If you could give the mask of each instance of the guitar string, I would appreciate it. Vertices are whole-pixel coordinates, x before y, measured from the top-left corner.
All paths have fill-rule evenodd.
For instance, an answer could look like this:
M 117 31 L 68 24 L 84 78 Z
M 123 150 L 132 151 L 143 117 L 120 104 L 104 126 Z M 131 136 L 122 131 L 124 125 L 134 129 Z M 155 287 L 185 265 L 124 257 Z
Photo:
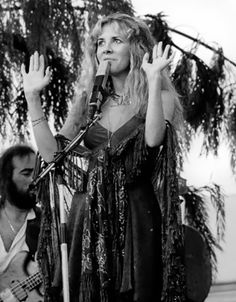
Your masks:
M 35 274 L 30 276 L 24 280 L 18 283 L 13 287 L 12 288 L 12 289 L 16 289 L 18 287 L 22 287 L 21 285 L 33 284 L 34 280 L 36 285 L 38 283 L 39 285 L 42 281 L 41 275 L 40 272 L 38 272 Z M 37 279 L 38 277 L 38 281 Z
M 15 286 L 13 290 L 13 288 L 11 288 L 12 293 L 16 296 L 17 299 L 21 301 L 27 294 L 27 292 L 26 292 L 24 287 L 20 286 L 20 284 L 17 285 L 19 286 Z M 33 289 L 28 290 L 30 291 Z
M 25 279 L 29 279 L 26 281 L 26 280 L 24 280 L 18 283 L 12 287 L 11 286 L 10 290 L 14 291 L 15 294 L 17 294 L 17 290 L 19 289 L 18 293 L 19 292 L 21 291 L 23 287 L 20 285 L 25 284 L 32 282 L 33 279 L 35 279 L 35 286 L 39 285 L 42 281 L 41 275 L 40 272 L 36 272 L 38 273 L 32 275 Z M 36 281 L 37 279 L 38 277 L 38 281 Z M 29 281 L 30 282 L 26 282 L 28 281 Z M 0 301 L 1 302 L 1 299 Z
M 40 272 L 38 272 L 35 274 L 30 276 L 21 282 L 21 284 L 25 285 L 29 284 L 31 286 L 35 286 L 39 284 L 39 282 L 42 282 L 42 280 Z

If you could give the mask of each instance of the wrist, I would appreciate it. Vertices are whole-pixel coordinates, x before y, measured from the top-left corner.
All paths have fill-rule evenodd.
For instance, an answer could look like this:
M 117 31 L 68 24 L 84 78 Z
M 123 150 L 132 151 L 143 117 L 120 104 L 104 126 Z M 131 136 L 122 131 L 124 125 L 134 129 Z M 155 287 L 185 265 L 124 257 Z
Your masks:
M 33 101 L 38 102 L 40 99 L 40 93 L 37 91 L 32 91 L 28 92 L 25 92 L 25 95 L 27 102 L 35 102 Z
M 159 91 L 160 92 L 162 88 L 162 78 L 161 76 L 159 77 L 154 77 L 148 81 L 148 84 L 149 94 L 153 94 L 153 93 L 155 94 Z
M 154 85 L 158 85 L 159 82 L 161 85 L 162 80 L 162 76 L 161 73 L 157 72 L 159 73 L 156 73 L 150 77 L 148 77 L 148 81 L 149 85 L 153 84 Z
M 28 109 L 31 120 L 36 120 L 44 116 L 44 113 L 42 108 L 41 101 L 39 95 L 33 95 L 35 96 L 31 96 L 27 101 Z

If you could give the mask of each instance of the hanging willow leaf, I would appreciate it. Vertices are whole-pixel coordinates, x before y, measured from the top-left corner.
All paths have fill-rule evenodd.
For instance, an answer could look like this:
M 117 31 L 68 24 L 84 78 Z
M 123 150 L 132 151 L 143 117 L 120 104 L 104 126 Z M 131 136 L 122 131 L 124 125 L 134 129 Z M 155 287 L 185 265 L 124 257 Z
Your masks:
M 175 85 L 181 97 L 184 110 L 184 118 L 194 131 L 196 131 L 200 128 L 205 135 L 205 137 L 203 145 L 207 152 L 212 149 L 216 154 L 219 144 L 219 138 L 223 119 L 224 107 L 223 91 L 220 82 L 222 78 L 222 74 L 211 69 L 201 60 L 194 54 L 185 52 L 180 59 L 172 76 Z
M 16 99 L 14 100 L 15 108 L 14 113 L 13 111 L 13 116 L 15 116 L 13 127 L 14 135 L 17 136 L 19 141 L 24 142 L 26 136 L 27 137 L 28 137 L 30 133 L 29 132 L 28 122 L 27 115 L 28 110 L 27 109 L 27 104 L 25 100 L 24 93 L 21 89 Z
M 168 44 L 172 45 L 172 41 L 169 35 L 168 27 L 166 22 L 164 19 L 166 16 L 162 13 L 164 12 L 161 12 L 156 15 L 153 15 L 149 14 L 145 15 L 145 21 L 147 24 L 153 36 L 157 42 L 160 41 L 164 42 L 163 43 L 163 47 L 164 47 Z
M 131 0 L 116 1 L 118 0 L 83 0 L 85 9 L 88 13 L 88 16 L 87 20 L 89 29 L 91 29 L 97 21 L 98 20 L 100 16 L 105 16 L 109 14 L 118 12 L 123 13 L 129 14 L 130 15 L 134 15 L 134 11 Z
M 45 93 L 42 98 L 47 112 L 49 114 L 50 110 L 53 114 L 54 118 L 54 125 L 56 130 L 58 131 L 64 123 L 67 114 L 68 108 L 68 104 L 72 98 L 73 94 L 73 87 L 72 89 L 73 80 L 75 79 L 73 74 L 71 74 L 69 66 L 66 65 L 62 58 L 57 57 L 53 54 L 52 50 L 47 50 L 48 61 L 50 66 L 53 72 L 53 76 L 49 86 L 46 89 Z
M 1 44 L 0 51 L 0 67 L 1 65 L 0 72 L 0 130 L 3 137 L 6 137 L 7 123 L 8 113 L 10 109 L 11 103 L 12 94 L 11 73 L 11 66 L 7 50 L 8 48 L 6 42 L 6 40 L 5 29 L 1 18 L 0 21 L 0 46 Z
M 216 74 L 218 79 L 220 80 L 224 80 L 225 78 L 225 71 L 224 69 L 225 61 L 222 47 L 219 47 L 216 52 L 213 53 L 213 56 L 210 63 L 209 62 L 210 69 L 214 72 L 212 73 Z
M 216 249 L 222 249 L 220 243 L 224 239 L 225 225 L 225 216 L 224 201 L 224 197 L 219 186 L 215 184 L 212 186 L 206 186 L 198 188 L 191 186 L 187 187 L 186 192 L 182 195 L 185 201 L 185 218 L 188 224 L 196 229 L 203 237 L 210 255 L 213 272 L 217 273 L 217 264 Z M 207 194 L 210 194 L 210 199 L 216 211 L 217 238 L 213 235 L 209 227 L 209 217 L 207 205 Z
M 229 106 L 228 112 L 227 125 L 226 124 L 227 130 L 227 136 L 230 138 L 228 142 L 228 145 L 230 149 L 230 157 L 231 155 L 230 162 L 231 168 L 235 176 L 236 174 L 236 102 L 231 102 Z M 232 94 L 233 96 L 233 91 Z

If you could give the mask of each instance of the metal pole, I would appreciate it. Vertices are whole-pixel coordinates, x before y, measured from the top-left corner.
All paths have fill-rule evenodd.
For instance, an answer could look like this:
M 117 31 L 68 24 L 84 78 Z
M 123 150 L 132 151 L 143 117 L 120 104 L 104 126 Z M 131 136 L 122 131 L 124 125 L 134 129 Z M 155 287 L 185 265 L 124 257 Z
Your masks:
M 62 274 L 63 294 L 63 301 L 66 302 L 70 302 L 69 288 L 69 284 L 68 263 L 68 252 L 67 248 L 66 231 L 66 218 L 64 205 L 64 201 L 63 184 L 61 183 L 59 184 L 58 185 L 59 195 L 59 199 L 60 219 L 60 242 L 61 252 L 62 270 Z

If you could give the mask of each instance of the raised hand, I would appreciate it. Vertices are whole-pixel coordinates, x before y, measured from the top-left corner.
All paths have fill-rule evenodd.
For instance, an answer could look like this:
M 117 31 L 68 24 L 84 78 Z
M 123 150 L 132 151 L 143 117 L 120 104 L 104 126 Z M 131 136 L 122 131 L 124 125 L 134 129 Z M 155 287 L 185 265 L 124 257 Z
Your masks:
M 142 67 L 146 74 L 148 79 L 151 79 L 156 76 L 160 75 L 163 70 L 170 64 L 173 59 L 174 55 L 169 56 L 170 45 L 167 45 L 164 50 L 163 52 L 162 49 L 162 42 L 160 42 L 154 46 L 152 54 L 152 61 L 151 63 L 147 62 L 149 61 L 149 55 L 150 54 L 146 53 L 143 58 Z
M 51 75 L 52 74 L 49 68 L 50 67 L 47 67 L 45 72 L 44 73 L 45 65 L 43 54 L 39 56 L 39 53 L 36 51 L 30 58 L 29 70 L 27 74 L 24 63 L 21 66 L 21 71 L 23 78 L 23 85 L 25 94 L 37 94 L 44 88 L 49 84 Z

